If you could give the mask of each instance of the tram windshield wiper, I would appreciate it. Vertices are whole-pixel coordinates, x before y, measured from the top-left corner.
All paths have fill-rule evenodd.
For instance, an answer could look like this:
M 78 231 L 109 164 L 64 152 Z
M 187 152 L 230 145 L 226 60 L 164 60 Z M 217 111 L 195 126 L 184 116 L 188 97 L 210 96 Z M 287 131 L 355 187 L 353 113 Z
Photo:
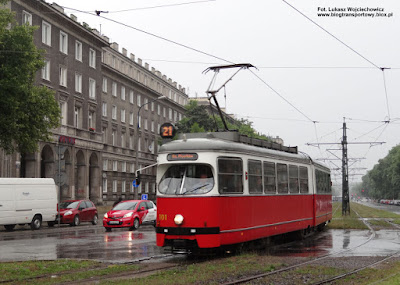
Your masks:
M 211 184 L 209 183 L 207 183 L 203 185 L 195 188 L 191 190 L 187 191 L 181 194 L 185 195 L 189 193 L 195 192 L 197 190 L 205 187 Z

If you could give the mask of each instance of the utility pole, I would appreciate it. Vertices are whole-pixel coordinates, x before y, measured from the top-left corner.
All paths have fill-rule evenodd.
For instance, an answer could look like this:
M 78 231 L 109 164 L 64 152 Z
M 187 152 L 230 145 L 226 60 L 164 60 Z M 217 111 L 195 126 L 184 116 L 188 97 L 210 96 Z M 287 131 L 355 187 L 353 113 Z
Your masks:
M 350 159 L 348 157 L 348 144 L 370 144 L 370 146 L 378 145 L 386 142 L 347 142 L 347 128 L 346 123 L 344 117 L 343 128 L 343 135 L 341 143 L 342 148 L 336 150 L 342 150 L 342 168 L 341 166 L 342 174 L 342 215 L 350 214 L 349 188 L 349 180 L 348 182 L 349 175 L 348 170 L 349 172 L 349 167 L 348 163 Z M 336 142 L 334 143 L 308 143 L 306 144 L 312 146 L 329 145 L 335 145 L 340 144 Z M 334 155 L 339 159 L 340 158 L 331 152 L 327 148 L 327 151 Z M 323 160 L 337 160 L 335 159 L 320 159 Z M 358 158 L 352 160 L 359 160 L 365 158 Z
M 343 135 L 341 145 L 342 143 L 342 216 L 344 216 L 348 214 L 350 215 L 350 207 L 349 194 L 348 173 L 348 164 L 347 141 L 346 124 L 345 119 L 344 117 L 343 128 Z

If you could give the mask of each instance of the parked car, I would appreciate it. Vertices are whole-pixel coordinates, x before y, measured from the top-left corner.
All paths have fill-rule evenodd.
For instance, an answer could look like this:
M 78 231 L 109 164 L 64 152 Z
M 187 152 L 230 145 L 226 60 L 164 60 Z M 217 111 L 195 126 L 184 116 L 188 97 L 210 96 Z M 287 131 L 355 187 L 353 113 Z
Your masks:
M 122 201 L 115 206 L 108 212 L 104 216 L 103 221 L 103 225 L 107 231 L 111 231 L 113 227 L 114 228 L 120 228 L 127 227 L 131 230 L 137 230 L 141 224 L 146 224 L 146 223 L 155 225 L 156 221 L 157 209 L 156 205 L 152 201 L 144 200 L 128 200 L 126 201 Z
M 83 222 L 90 222 L 95 226 L 98 222 L 98 214 L 97 209 L 93 202 L 89 200 L 68 200 L 60 203 L 59 208 L 60 206 L 60 224 L 69 224 L 72 226 L 76 226 Z

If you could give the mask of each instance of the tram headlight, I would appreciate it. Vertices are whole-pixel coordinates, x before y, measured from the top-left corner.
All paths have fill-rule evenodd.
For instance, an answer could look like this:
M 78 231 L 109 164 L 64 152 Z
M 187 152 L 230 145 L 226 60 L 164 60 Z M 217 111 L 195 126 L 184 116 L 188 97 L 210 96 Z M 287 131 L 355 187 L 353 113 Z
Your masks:
M 175 214 L 174 221 L 176 225 L 181 225 L 183 223 L 184 219 L 184 218 L 181 214 L 177 214 L 176 216 Z

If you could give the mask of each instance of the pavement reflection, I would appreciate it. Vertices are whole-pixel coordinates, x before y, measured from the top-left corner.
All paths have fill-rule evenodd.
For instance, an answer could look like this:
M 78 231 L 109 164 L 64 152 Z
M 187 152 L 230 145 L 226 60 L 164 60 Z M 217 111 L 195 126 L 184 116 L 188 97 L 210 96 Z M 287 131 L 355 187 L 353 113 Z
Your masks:
M 165 250 L 156 246 L 156 238 L 153 226 L 144 226 L 135 231 L 129 231 L 125 229 L 118 229 L 111 232 L 105 232 L 102 226 L 79 226 L 75 227 L 47 228 L 37 231 L 25 230 L 10 232 L 0 231 L 0 261 L 53 260 L 62 258 L 87 259 L 119 263 L 148 259 L 152 256 L 161 256 L 165 254 Z M 358 246 L 368 241 L 371 232 L 363 230 L 326 230 L 299 242 L 294 242 L 268 249 L 268 254 L 279 256 L 289 256 L 314 257 L 334 253 L 338 256 L 368 256 L 387 255 L 400 250 L 400 232 L 396 230 L 383 230 L 377 231 L 376 237 L 364 245 Z

